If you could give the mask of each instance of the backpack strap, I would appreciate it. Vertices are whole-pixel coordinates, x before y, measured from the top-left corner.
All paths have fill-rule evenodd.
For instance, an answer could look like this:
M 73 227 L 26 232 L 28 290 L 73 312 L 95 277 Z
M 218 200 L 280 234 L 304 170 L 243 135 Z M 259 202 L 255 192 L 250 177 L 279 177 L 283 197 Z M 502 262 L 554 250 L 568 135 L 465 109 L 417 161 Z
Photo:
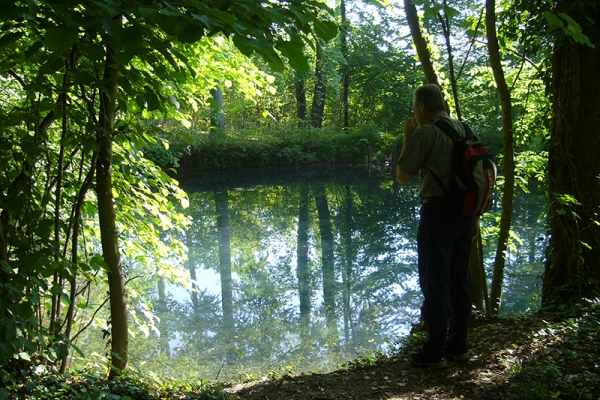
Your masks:
M 456 129 L 450 123 L 445 120 L 441 118 L 431 122 L 436 126 L 442 130 L 452 141 L 455 147 L 452 157 L 456 157 L 455 153 L 457 149 L 457 147 L 460 143 L 472 138 L 475 138 L 469 126 L 464 123 L 465 122 L 460 121 L 463 127 L 465 132 L 465 136 L 460 135 Z M 450 189 L 445 187 L 445 186 L 439 177 L 432 171 L 430 171 L 433 177 L 447 198 L 449 195 Z M 455 164 L 454 159 L 451 164 L 454 170 Z M 456 171 L 452 170 L 450 175 L 453 176 Z M 451 178 L 451 187 L 453 183 L 455 181 Z
M 475 138 L 474 134 L 468 125 L 461 121 L 460 121 L 463 127 L 465 134 L 465 136 L 460 135 L 454 127 L 450 123 L 445 120 L 440 118 L 434 121 L 433 124 L 439 128 L 451 138 L 454 143 L 460 142 L 468 139 Z

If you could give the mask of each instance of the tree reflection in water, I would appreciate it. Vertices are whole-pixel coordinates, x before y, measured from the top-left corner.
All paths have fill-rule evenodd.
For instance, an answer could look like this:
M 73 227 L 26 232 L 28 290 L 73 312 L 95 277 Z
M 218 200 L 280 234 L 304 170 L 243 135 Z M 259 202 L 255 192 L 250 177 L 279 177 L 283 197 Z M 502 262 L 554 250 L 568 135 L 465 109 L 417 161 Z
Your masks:
M 297 372 L 312 370 L 328 371 L 359 356 L 390 348 L 390 344 L 408 333 L 411 325 L 418 322 L 421 299 L 416 269 L 416 236 L 419 203 L 415 185 L 396 185 L 391 174 L 370 174 L 362 168 L 338 168 L 218 174 L 181 180 L 190 198 L 189 212 L 195 221 L 185 236 L 189 251 L 188 269 L 199 290 L 187 293 L 170 285 L 168 296 L 156 296 L 155 312 L 159 313 L 162 339 L 152 336 L 132 340 L 132 359 L 145 362 L 145 367 L 155 372 L 206 379 L 241 379 L 290 366 Z M 540 291 L 543 252 L 546 240 L 542 217 L 545 205 L 540 196 L 522 194 L 515 203 L 514 234 L 508 256 L 502 313 L 525 311 L 537 307 L 535 293 Z M 492 233 L 485 248 L 485 263 L 491 274 L 495 243 Z M 135 346 L 137 340 L 156 340 L 157 353 L 148 352 L 153 346 Z M 166 335 L 172 349 L 158 354 Z M 494 220 L 490 213 L 482 222 L 485 228 Z

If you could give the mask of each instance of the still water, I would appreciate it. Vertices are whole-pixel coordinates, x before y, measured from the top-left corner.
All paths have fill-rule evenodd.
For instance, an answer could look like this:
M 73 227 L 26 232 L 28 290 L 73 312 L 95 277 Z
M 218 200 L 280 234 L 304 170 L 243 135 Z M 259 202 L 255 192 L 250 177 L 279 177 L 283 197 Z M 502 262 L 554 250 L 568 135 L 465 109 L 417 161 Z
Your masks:
M 195 222 L 185 235 L 189 259 L 186 265 L 196 289 L 186 290 L 161 282 L 158 287 L 154 309 L 160 319 L 160 337 L 132 338 L 131 357 L 137 364 L 165 374 L 206 379 L 239 380 L 249 376 L 261 376 L 267 371 L 330 371 L 360 355 L 365 356 L 389 349 L 418 322 L 421 299 L 417 275 L 416 238 L 419 204 L 415 185 L 397 185 L 390 173 L 369 172 L 363 168 L 257 171 L 204 175 L 181 179 L 181 185 L 189 193 L 190 205 L 188 212 Z M 539 194 L 520 194 L 515 203 L 513 234 L 508 256 L 502 313 L 519 313 L 536 308 L 545 243 L 544 202 Z M 495 249 L 494 220 L 500 209 L 494 209 L 481 224 L 488 233 L 485 260 L 489 280 Z

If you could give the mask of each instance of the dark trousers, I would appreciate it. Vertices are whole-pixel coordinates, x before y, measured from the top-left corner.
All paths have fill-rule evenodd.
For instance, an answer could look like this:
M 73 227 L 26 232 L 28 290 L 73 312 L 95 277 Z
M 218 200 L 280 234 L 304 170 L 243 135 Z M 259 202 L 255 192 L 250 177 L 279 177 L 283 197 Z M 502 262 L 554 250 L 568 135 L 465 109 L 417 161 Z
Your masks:
M 449 212 L 445 202 L 422 204 L 417 237 L 418 251 L 418 264 L 420 284 L 424 299 L 422 312 L 428 331 L 423 350 L 434 355 L 441 355 L 446 346 L 456 352 L 463 352 L 468 350 L 467 331 L 470 320 L 472 297 L 471 279 L 469 265 L 470 252 L 472 239 L 475 232 L 475 218 Z M 448 329 L 448 305 L 451 309 L 450 327 Z

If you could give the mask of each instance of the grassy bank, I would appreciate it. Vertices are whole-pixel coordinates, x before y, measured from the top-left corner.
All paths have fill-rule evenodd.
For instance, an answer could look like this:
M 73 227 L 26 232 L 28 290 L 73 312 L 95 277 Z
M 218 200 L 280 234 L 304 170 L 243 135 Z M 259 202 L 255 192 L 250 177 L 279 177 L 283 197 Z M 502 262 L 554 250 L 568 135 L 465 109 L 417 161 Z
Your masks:
M 163 142 L 152 145 L 146 155 L 162 167 L 198 171 L 205 171 L 262 167 L 267 166 L 293 166 L 313 164 L 355 164 L 366 163 L 369 159 L 374 162 L 383 162 L 390 159 L 396 146 L 401 142 L 401 138 L 377 131 L 374 127 L 365 126 L 341 132 L 328 129 L 286 129 L 278 131 L 260 132 L 252 131 L 231 133 L 217 132 L 210 134 L 196 134 L 188 136 L 189 142 L 179 140 L 170 142 L 166 147 Z

